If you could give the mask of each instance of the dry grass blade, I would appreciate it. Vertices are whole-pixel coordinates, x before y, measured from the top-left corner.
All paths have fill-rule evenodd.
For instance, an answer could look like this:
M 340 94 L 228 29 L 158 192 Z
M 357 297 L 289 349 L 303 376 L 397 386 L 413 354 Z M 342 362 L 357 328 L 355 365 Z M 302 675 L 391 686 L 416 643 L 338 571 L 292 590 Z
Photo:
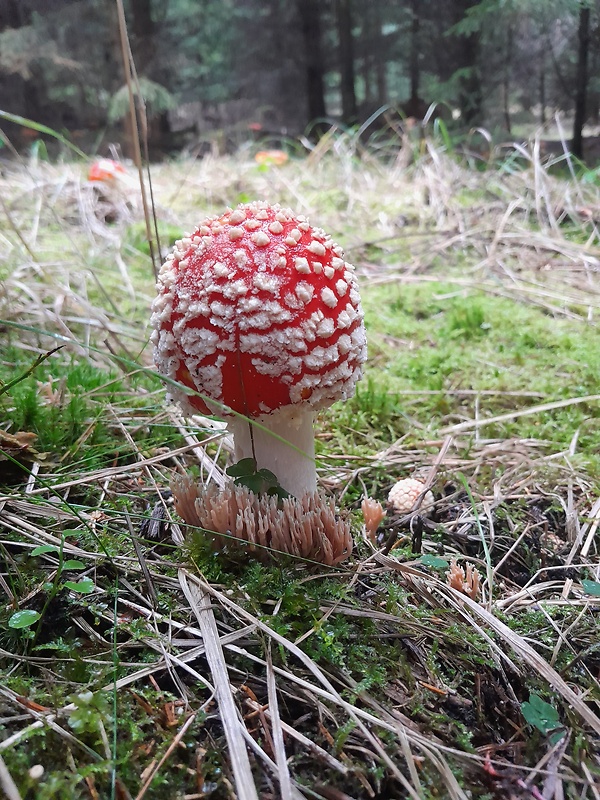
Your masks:
M 140 86 L 136 76 L 134 63 L 128 37 L 125 13 L 122 0 L 117 0 L 119 31 L 122 54 L 123 65 L 125 72 L 129 98 L 130 132 L 134 153 L 134 161 L 137 167 L 146 228 L 146 235 L 152 258 L 152 264 L 155 280 L 158 273 L 158 268 L 155 256 L 155 243 L 152 235 L 151 220 L 153 212 L 148 203 L 144 178 L 138 120 L 145 136 L 147 129 L 147 124 L 144 103 Z
M 196 436 L 189 429 L 189 425 L 186 424 L 180 411 L 173 407 L 169 407 L 168 412 L 169 416 L 185 440 L 192 450 L 202 468 L 206 470 L 207 474 L 207 482 L 212 481 L 220 488 L 224 488 L 226 484 L 226 477 L 223 471 L 217 463 L 216 459 L 211 459 L 208 455 L 204 446 L 205 442 L 200 442 Z M 208 425 L 209 423 L 214 427 L 219 427 L 224 424 L 206 420 L 201 421 Z M 224 442 L 226 435 L 226 429 L 223 425 L 221 436 Z M 215 438 L 219 438 L 219 433 L 216 433 Z
M 43 727 L 43 722 L 39 720 L 22 729 L 12 736 L 9 737 L 0 742 L 0 752 L 8 749 L 18 742 L 27 737 L 34 731 Z
M 111 683 L 104 687 L 104 691 L 111 691 L 115 688 L 119 690 L 152 675 L 157 674 L 168 668 L 168 657 L 163 654 L 161 658 L 153 664 L 138 670 L 130 675 L 120 678 L 115 684 Z M 204 644 L 199 644 L 177 658 L 177 663 L 185 669 L 188 662 L 193 662 L 205 653 L 205 649 Z M 232 643 L 241 638 L 244 638 L 255 630 L 254 626 L 248 626 L 244 628 L 221 637 L 221 642 L 222 646 Z M 212 693 L 214 690 L 210 683 L 203 678 L 202 681 Z
M 267 686 L 270 716 L 272 728 L 272 734 L 276 763 L 278 768 L 279 776 L 280 789 L 282 800 L 293 800 L 292 787 L 290 775 L 288 767 L 283 736 L 282 722 L 280 717 L 277 696 L 277 689 L 270 649 L 269 647 L 266 658 L 267 666 Z
M 281 721 L 282 730 L 290 737 L 297 741 L 318 760 L 326 764 L 332 769 L 338 772 L 342 775 L 348 775 L 350 769 L 344 764 L 310 739 L 285 722 Z M 257 702 L 250 700 L 247 702 L 252 709 L 257 710 L 263 708 Z M 264 709 L 265 716 L 270 719 L 270 713 L 269 709 Z
M 67 489 L 85 484 L 91 484 L 118 476 L 129 477 L 139 469 L 152 465 L 159 464 L 175 456 L 189 452 L 198 446 L 197 444 L 187 444 L 168 453 L 161 453 L 155 456 L 141 460 L 136 466 L 135 471 L 130 467 L 117 466 L 104 469 L 89 473 L 79 478 L 67 481 L 63 481 L 52 485 L 52 490 L 55 492 L 60 490 Z M 49 488 L 45 486 L 33 490 L 29 495 L 35 495 L 48 493 Z
M 598 786 L 597 780 L 591 773 L 588 766 L 585 763 L 582 765 L 583 771 L 586 776 L 588 784 L 593 794 L 594 800 L 600 800 L 600 789 Z
M 127 525 L 140 567 L 142 571 L 148 594 L 154 608 L 157 606 L 157 593 L 141 547 L 134 530 L 129 512 L 125 509 L 125 516 Z
M 582 557 L 587 557 L 589 553 L 593 540 L 600 525 L 600 497 L 594 504 L 589 513 L 589 519 L 581 526 L 571 549 L 566 559 L 566 563 L 572 563 L 579 550 Z
M 428 756 L 436 766 L 440 764 L 444 773 L 449 769 L 449 765 L 437 761 L 437 752 L 452 754 L 471 761 L 477 761 L 481 760 L 479 756 L 464 753 L 457 749 L 440 744 L 436 741 L 432 741 L 424 735 L 409 728 L 399 716 L 391 714 L 366 695 L 362 695 L 369 703 L 373 707 L 382 712 L 380 717 L 358 706 L 354 706 L 345 700 L 336 692 L 331 692 L 316 684 L 311 682 L 288 670 L 274 666 L 274 671 L 283 678 L 300 687 L 316 697 L 321 698 L 341 708 L 372 726 L 380 728 L 393 734 L 400 739 L 405 735 L 412 745 Z M 266 661 L 235 645 L 228 645 L 227 649 L 241 656 L 266 669 Z M 449 782 L 448 786 L 453 790 L 452 796 L 464 798 L 454 783 Z
M 560 739 L 543 759 L 546 775 L 544 782 L 542 793 L 544 798 L 564 797 L 563 781 L 559 772 L 559 768 L 563 760 L 566 753 L 570 735 L 568 734 Z M 533 771 L 527 782 L 531 783 L 536 775 Z M 540 762 L 540 768 L 543 766 Z
M 206 650 L 206 655 L 214 682 L 219 711 L 226 737 L 237 796 L 241 800 L 259 800 L 252 773 L 239 713 L 233 700 L 227 667 L 208 593 L 204 585 L 182 568 L 179 572 L 180 585 L 199 623 Z
M 401 563 L 381 552 L 378 552 L 373 555 L 373 559 L 390 569 L 413 578 L 417 578 L 420 585 L 427 588 L 428 591 L 435 587 L 442 585 L 447 588 L 445 584 L 440 584 L 436 579 L 429 576 L 422 572 Z M 502 648 L 498 646 L 485 630 L 473 620 L 471 623 L 480 636 L 487 641 L 492 651 L 499 661 L 503 661 L 517 674 L 521 673 L 518 668 L 504 651 Z M 460 592 L 461 599 L 464 595 Z
M 578 397 L 542 404 L 512 412 L 491 417 L 471 420 L 443 428 L 439 433 L 452 435 L 472 429 L 503 422 L 511 421 L 526 416 L 543 413 L 549 411 L 561 408 L 565 408 L 582 403 L 597 403 L 600 399 L 600 395 L 587 395 L 589 396 Z
M 20 793 L 1 755 L 0 757 L 0 786 L 7 800 L 22 800 Z

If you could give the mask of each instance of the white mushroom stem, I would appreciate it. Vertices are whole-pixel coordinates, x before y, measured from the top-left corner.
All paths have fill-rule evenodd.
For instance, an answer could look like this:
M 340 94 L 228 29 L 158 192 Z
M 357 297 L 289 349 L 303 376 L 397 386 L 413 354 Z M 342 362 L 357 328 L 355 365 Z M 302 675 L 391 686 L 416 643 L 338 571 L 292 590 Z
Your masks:
M 236 461 L 246 458 L 256 457 L 258 469 L 265 468 L 273 472 L 284 489 L 297 498 L 308 492 L 315 492 L 317 484 L 314 451 L 313 414 L 288 406 L 258 418 L 255 425 L 240 417 L 228 418 L 228 427 L 234 438 L 234 453 Z M 252 438 L 254 443 L 254 451 L 252 445 Z

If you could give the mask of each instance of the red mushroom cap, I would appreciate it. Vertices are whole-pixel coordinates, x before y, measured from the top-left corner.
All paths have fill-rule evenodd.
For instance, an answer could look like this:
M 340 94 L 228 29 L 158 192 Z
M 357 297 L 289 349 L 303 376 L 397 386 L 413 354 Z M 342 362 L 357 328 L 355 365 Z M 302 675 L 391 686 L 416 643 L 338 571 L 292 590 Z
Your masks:
M 111 159 L 105 158 L 101 158 L 90 165 L 88 173 L 88 180 L 91 181 L 109 182 L 114 180 L 120 175 L 125 175 L 125 169 L 122 164 Z
M 304 403 L 315 410 L 352 395 L 367 353 L 363 317 L 353 267 L 344 261 L 343 252 L 321 229 L 312 227 L 306 219 L 276 205 L 255 202 L 206 220 L 188 237 L 177 243 L 160 271 L 152 318 L 155 362 L 160 372 L 217 402 L 213 408 L 199 397 L 171 388 L 171 393 L 187 413 L 226 413 L 223 405 L 254 419 L 280 408 Z

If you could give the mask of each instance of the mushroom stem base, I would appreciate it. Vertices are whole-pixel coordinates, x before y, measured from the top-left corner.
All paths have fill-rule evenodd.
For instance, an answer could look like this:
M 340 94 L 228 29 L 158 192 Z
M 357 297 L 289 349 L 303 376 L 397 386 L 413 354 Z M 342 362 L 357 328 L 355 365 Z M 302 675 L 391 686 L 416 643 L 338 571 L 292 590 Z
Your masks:
M 284 489 L 297 498 L 308 492 L 313 493 L 317 486 L 314 453 L 313 414 L 284 408 L 251 421 L 236 417 L 228 420 L 228 427 L 234 437 L 234 454 L 237 461 L 246 458 L 256 457 L 258 469 L 265 468 L 273 472 Z M 252 446 L 252 438 L 254 442 L 254 452 Z

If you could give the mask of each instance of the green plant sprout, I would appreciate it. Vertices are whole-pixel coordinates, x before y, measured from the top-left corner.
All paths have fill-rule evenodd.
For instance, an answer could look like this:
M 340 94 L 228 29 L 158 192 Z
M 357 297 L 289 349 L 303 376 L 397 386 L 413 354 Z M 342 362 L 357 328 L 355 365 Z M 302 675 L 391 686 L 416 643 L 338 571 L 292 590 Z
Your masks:
M 32 550 L 31 555 L 35 557 L 50 553 L 58 553 L 58 563 L 54 579 L 49 586 L 47 597 L 41 612 L 31 609 L 24 609 L 16 612 L 8 619 L 8 626 L 14 629 L 27 629 L 43 618 L 50 604 L 61 589 L 65 588 L 80 594 L 90 594 L 95 588 L 94 581 L 90 578 L 83 578 L 79 581 L 67 580 L 63 582 L 62 578 L 65 571 L 76 571 L 85 569 L 85 565 L 77 559 L 64 559 L 64 546 L 66 535 L 74 532 L 65 530 L 61 536 L 60 545 L 41 545 Z
M 100 726 L 108 716 L 109 712 L 109 707 L 107 697 L 101 692 L 84 691 L 68 696 L 68 700 L 75 705 L 75 709 L 71 711 L 68 720 L 69 727 L 78 734 L 86 732 L 91 733 L 97 732 Z

